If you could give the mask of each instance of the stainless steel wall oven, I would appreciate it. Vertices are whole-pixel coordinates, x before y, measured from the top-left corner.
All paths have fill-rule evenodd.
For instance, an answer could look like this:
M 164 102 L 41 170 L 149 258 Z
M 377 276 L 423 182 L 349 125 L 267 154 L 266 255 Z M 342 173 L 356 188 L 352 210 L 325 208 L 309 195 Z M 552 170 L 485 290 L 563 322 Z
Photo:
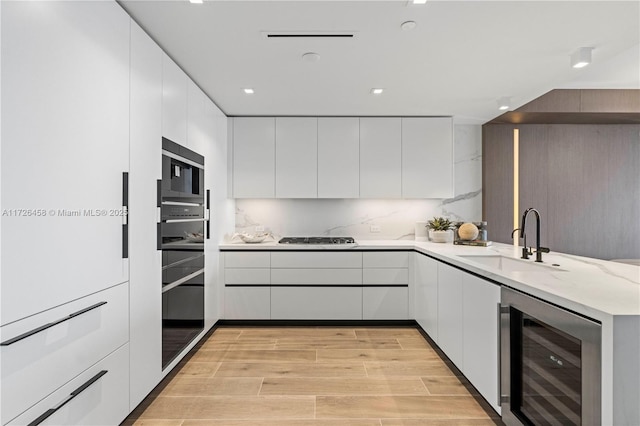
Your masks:
M 204 157 L 163 137 L 163 149 L 162 162 L 163 178 L 159 186 L 160 221 L 158 231 L 158 244 L 162 251 L 162 364 L 163 369 L 204 329 L 204 274 L 205 202 L 204 179 Z
M 501 344 L 501 383 L 502 418 L 506 425 L 601 425 L 601 324 L 520 292 L 502 287 Z

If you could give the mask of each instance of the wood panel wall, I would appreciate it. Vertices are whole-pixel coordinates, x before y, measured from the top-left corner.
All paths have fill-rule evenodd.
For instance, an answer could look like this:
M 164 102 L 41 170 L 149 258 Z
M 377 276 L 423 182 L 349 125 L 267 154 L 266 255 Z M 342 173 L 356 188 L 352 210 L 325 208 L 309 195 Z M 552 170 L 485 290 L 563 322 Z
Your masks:
M 640 258 L 640 125 L 600 125 L 530 124 L 520 126 L 520 214 L 528 207 L 535 207 L 542 213 L 541 244 L 555 251 L 604 259 L 627 258 Z M 511 239 L 504 234 L 512 229 L 512 166 L 504 164 L 512 159 L 512 124 L 488 124 L 483 127 L 483 216 L 492 232 L 488 237 L 495 241 L 510 243 Z M 528 245 L 535 245 L 535 222 L 532 217 L 527 226 Z

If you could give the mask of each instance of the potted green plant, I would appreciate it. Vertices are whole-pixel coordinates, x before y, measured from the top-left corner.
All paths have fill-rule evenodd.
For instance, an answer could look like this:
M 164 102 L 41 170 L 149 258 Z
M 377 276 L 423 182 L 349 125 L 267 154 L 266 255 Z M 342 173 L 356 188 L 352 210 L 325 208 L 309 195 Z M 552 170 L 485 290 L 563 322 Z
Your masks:
M 449 219 L 442 217 L 435 217 L 427 222 L 427 226 L 429 229 L 429 237 L 431 241 L 435 242 L 439 242 L 443 243 L 452 240 L 453 236 L 453 232 L 452 229 L 454 224 Z

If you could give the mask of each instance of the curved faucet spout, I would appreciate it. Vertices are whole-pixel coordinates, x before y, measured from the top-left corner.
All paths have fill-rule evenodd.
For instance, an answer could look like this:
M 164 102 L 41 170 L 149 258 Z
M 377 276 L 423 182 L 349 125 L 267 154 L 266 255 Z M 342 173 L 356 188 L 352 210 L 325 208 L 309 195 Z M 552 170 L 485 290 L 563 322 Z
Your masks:
M 535 214 L 536 222 L 536 262 L 542 262 L 542 252 L 549 252 L 548 248 L 541 248 L 540 243 L 540 215 L 538 211 L 534 208 L 529 208 L 524 211 L 522 218 L 521 227 L 521 231 L 524 235 L 526 224 L 526 220 L 529 213 L 532 212 Z M 524 249 L 523 251 L 523 258 L 529 258 L 524 256 Z M 525 250 L 526 248 L 526 242 L 525 244 Z

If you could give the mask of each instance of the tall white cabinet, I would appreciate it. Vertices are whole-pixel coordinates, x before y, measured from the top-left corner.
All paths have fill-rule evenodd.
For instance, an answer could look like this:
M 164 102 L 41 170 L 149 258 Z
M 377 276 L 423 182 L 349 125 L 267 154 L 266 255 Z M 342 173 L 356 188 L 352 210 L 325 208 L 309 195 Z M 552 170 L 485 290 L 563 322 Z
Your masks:
M 139 404 L 161 378 L 161 297 L 160 288 L 162 263 L 161 252 L 157 247 L 156 225 L 157 219 L 157 180 L 162 178 L 161 161 L 162 113 L 162 51 L 140 27 L 132 23 L 131 36 L 130 137 L 130 164 L 131 170 L 129 178 L 130 196 L 129 222 L 132 235 L 130 242 L 130 349 L 131 381 L 130 404 L 132 408 Z
M 263 117 L 250 118 L 246 117 L 235 117 L 233 121 L 233 193 L 235 198 L 275 198 L 275 118 Z
M 81 424 L 118 423 L 127 415 L 129 407 L 129 264 L 122 206 L 127 196 L 123 173 L 129 173 L 129 139 L 130 17 L 114 2 L 1 2 L 2 50 L 2 195 L 2 255 L 0 337 L 2 423 L 29 423 L 46 411 L 57 406 L 73 390 L 104 370 L 109 371 L 50 418 L 53 423 L 67 424 L 70 419 Z M 96 415 L 96 399 L 104 398 L 101 415 Z
M 162 76 L 163 80 L 162 91 L 162 135 L 176 143 L 184 143 L 187 139 L 187 85 L 188 79 L 186 75 L 172 59 L 163 52 L 162 69 Z

